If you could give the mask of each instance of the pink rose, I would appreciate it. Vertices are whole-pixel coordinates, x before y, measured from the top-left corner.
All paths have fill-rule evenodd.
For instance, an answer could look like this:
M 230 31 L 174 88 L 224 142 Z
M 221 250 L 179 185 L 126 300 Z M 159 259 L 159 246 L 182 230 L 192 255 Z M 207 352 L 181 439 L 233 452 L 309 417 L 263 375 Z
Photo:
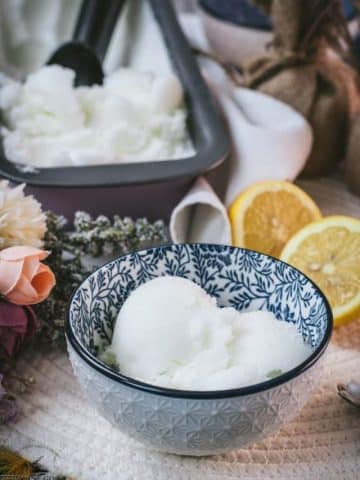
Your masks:
M 8 357 L 12 357 L 17 354 L 23 344 L 33 336 L 38 326 L 38 322 L 32 308 L 28 306 L 19 306 L 4 302 L 0 302 L 0 355 L 2 349 Z
M 39 303 L 46 299 L 50 293 L 56 282 L 54 274 L 48 266 L 41 263 L 50 253 L 33 247 L 23 246 L 11 247 L 0 251 L 0 293 L 10 302 L 19 305 L 30 305 Z

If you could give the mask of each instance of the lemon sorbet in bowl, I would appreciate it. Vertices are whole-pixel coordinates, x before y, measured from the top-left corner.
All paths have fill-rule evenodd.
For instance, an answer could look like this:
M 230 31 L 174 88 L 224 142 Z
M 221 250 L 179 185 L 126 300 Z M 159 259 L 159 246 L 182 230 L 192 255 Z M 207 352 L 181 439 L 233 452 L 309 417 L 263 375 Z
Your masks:
M 101 267 L 86 279 L 75 292 L 69 304 L 66 328 L 69 353 L 74 370 L 89 402 L 116 427 L 145 445 L 165 452 L 188 455 L 205 455 L 221 453 L 253 443 L 275 432 L 295 416 L 307 400 L 318 383 L 322 365 L 321 358 L 330 339 L 332 328 L 332 314 L 327 300 L 314 283 L 296 269 L 277 259 L 249 250 L 218 245 L 184 244 L 157 247 L 128 254 Z

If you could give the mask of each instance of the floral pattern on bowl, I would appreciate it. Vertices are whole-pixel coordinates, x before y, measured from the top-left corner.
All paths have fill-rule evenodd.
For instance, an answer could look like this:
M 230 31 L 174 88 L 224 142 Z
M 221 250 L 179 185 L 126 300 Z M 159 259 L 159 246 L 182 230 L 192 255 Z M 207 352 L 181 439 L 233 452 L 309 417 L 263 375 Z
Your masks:
M 186 244 L 163 246 L 132 253 L 106 264 L 90 276 L 76 291 L 69 305 L 67 324 L 68 347 L 73 367 L 87 398 L 109 421 L 132 437 L 153 448 L 172 453 L 196 455 L 205 455 L 224 452 L 234 448 L 242 447 L 274 432 L 295 415 L 306 401 L 318 380 L 321 367 L 319 360 L 328 343 L 332 327 L 331 311 L 325 297 L 310 280 L 294 268 L 273 258 L 248 250 L 217 245 Z M 185 277 L 199 284 L 210 294 L 216 297 L 220 306 L 230 305 L 240 310 L 264 309 L 272 311 L 279 320 L 295 323 L 305 342 L 312 346 L 313 353 L 302 365 L 271 380 L 259 384 L 232 390 L 205 392 L 180 391 L 153 386 L 125 377 L 97 359 L 97 354 L 110 343 L 114 323 L 118 312 L 128 295 L 139 285 L 160 275 L 173 275 Z

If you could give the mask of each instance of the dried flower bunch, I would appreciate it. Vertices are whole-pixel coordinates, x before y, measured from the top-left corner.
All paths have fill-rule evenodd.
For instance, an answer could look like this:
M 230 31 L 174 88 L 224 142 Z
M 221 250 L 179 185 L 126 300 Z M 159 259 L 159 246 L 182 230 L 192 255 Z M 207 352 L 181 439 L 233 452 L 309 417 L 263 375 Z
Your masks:
M 47 229 L 44 239 L 44 247 L 51 252 L 47 263 L 56 274 L 57 284 L 52 293 L 46 301 L 36 306 L 36 313 L 41 322 L 42 335 L 39 339 L 48 344 L 57 343 L 61 345 L 64 341 L 64 322 L 66 306 L 72 292 L 94 268 L 86 256 L 95 257 L 105 257 L 118 256 L 141 247 L 164 242 L 168 239 L 165 225 L 163 221 L 150 222 L 145 218 L 134 220 L 128 217 L 122 218 L 115 216 L 112 220 L 102 215 L 94 219 L 88 214 L 84 212 L 76 212 L 73 231 L 66 230 L 67 223 L 64 217 L 47 212 Z
M 115 215 L 112 221 L 104 215 L 99 216 L 93 220 L 90 215 L 84 212 L 76 212 L 74 222 L 74 231 L 68 235 L 68 239 L 73 249 L 80 248 L 81 252 L 96 257 L 105 255 L 122 254 L 138 248 L 142 245 L 166 241 L 167 236 L 164 222 L 162 220 L 151 223 L 145 218 L 140 218 L 135 221 L 128 217 L 121 218 Z
M 39 478 L 50 478 L 49 473 L 38 461 L 32 462 L 24 458 L 20 454 L 0 445 L 0 478 L 28 480 Z M 51 475 L 52 480 L 71 480 L 70 478 L 62 475 Z

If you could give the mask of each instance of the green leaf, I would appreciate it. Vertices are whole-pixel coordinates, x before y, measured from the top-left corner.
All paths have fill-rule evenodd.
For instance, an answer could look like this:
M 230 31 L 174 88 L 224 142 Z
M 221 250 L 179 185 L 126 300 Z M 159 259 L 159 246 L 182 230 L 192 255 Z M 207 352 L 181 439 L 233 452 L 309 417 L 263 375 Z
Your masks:
M 106 364 L 112 368 L 116 369 L 114 370 L 119 370 L 119 367 L 115 353 L 112 351 L 110 347 L 107 347 L 103 352 L 99 354 L 99 359 Z
M 266 376 L 268 379 L 272 379 L 277 377 L 281 375 L 284 372 L 280 369 L 274 369 L 267 373 Z

